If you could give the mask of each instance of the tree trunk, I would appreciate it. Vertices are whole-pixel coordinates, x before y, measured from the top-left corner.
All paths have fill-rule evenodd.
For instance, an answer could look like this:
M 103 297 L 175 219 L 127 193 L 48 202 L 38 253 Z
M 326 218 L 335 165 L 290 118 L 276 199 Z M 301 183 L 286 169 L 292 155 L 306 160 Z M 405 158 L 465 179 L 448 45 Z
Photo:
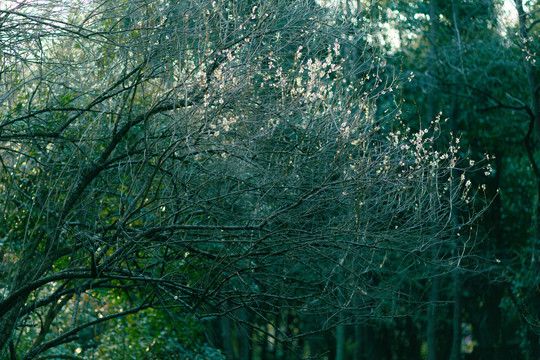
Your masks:
M 540 139 L 540 81 L 536 70 L 532 63 L 534 54 L 529 54 L 529 50 L 526 44 L 529 37 L 526 23 L 527 13 L 524 12 L 522 0 L 515 0 L 515 3 L 518 14 L 519 24 L 519 33 L 523 44 L 523 48 L 522 50 L 524 67 L 527 77 L 530 95 L 531 96 L 530 105 L 534 118 L 536 133 Z
M 19 316 L 20 312 L 24 305 L 24 300 L 20 300 L 0 318 L 0 353 L 3 353 L 11 337 Z
M 450 360 L 459 360 L 461 356 L 461 339 L 462 335 L 461 330 L 461 300 L 462 284 L 460 272 L 456 269 L 453 274 L 453 285 L 454 289 L 453 300 L 453 314 L 452 323 L 453 333 L 451 349 Z
M 241 322 L 238 326 L 236 334 L 236 341 L 238 348 L 238 360 L 251 360 L 252 335 L 252 331 L 249 326 L 250 318 L 249 314 L 246 309 L 242 308 L 237 311 L 237 315 Z
M 337 325 L 336 330 L 336 351 L 335 360 L 344 360 L 345 338 L 345 325 L 341 323 Z
M 531 36 L 528 31 L 526 22 L 528 14 L 524 10 L 522 0 L 514 0 L 518 14 L 519 26 L 519 31 L 522 47 L 523 64 L 527 78 L 530 97 L 530 110 L 529 114 L 530 120 L 534 125 L 537 138 L 540 139 L 540 76 L 537 67 L 533 66 L 532 62 L 535 56 L 534 50 L 529 48 L 528 40 Z M 531 324 L 528 324 L 527 335 L 530 345 L 528 350 L 530 359 L 537 359 L 540 355 L 540 338 L 538 331 L 534 331 Z M 540 197 L 540 172 L 534 156 L 533 142 L 530 138 L 525 140 L 529 158 L 531 162 L 535 173 L 537 184 L 537 196 Z M 536 223 L 534 229 L 535 233 L 534 235 L 535 243 L 537 243 L 540 236 L 540 232 L 539 228 L 540 224 L 540 200 L 536 208 Z M 533 242 L 530 256 L 531 268 L 535 268 L 537 261 L 536 247 Z M 533 313 L 538 316 L 538 312 L 533 309 Z M 533 303 L 533 308 L 537 305 Z
M 461 356 L 461 303 L 462 281 L 459 269 L 455 269 L 452 275 L 453 296 L 452 339 L 450 354 L 450 360 L 459 360 Z M 452 109 L 450 119 L 450 129 L 452 136 L 458 137 L 458 120 L 460 112 L 458 93 L 458 84 L 460 80 L 458 71 L 454 70 L 451 73 L 451 81 L 454 88 L 451 99 Z M 452 0 L 452 10 L 454 33 L 454 52 L 455 56 L 452 60 L 456 69 L 460 69 L 462 74 L 464 73 L 461 59 L 462 53 L 460 30 L 458 19 L 459 14 L 455 0 Z M 458 261 L 460 240 L 456 231 L 452 233 L 453 253 L 454 258 Z M 459 222 L 458 212 L 456 208 L 452 206 L 451 213 L 452 220 L 456 229 Z M 458 178 L 459 174 L 453 169 L 451 171 L 451 178 L 453 182 Z
M 223 349 L 228 359 L 235 359 L 234 349 L 233 344 L 232 327 L 232 323 L 230 318 L 224 315 L 221 319 L 221 325 L 223 344 Z
M 426 112 L 426 120 L 428 124 L 435 119 L 435 113 L 436 103 L 435 92 L 436 84 L 435 80 L 436 66 L 436 54 L 435 50 L 436 36 L 436 6 L 435 1 L 430 1 L 429 6 L 430 27 L 428 36 L 430 44 L 428 56 L 427 90 L 428 94 Z M 436 308 L 439 297 L 439 278 L 436 272 L 436 269 L 432 269 L 431 287 L 429 295 L 429 300 L 427 312 L 427 360 L 436 360 L 436 339 L 437 317 Z M 432 257 L 435 261 L 439 254 L 437 249 L 433 246 L 432 251 Z
M 435 99 L 436 87 L 436 61 L 437 59 L 435 46 L 436 42 L 436 6 L 434 1 L 430 1 L 429 13 L 430 19 L 430 27 L 428 36 L 430 45 L 428 56 L 426 87 L 427 94 L 426 117 L 425 119 L 428 124 L 435 119 L 436 97 Z
M 439 299 L 440 292 L 439 285 L 440 280 L 438 276 L 434 276 L 431 280 L 432 284 L 430 291 L 428 308 L 427 315 L 427 360 L 436 360 L 437 356 L 436 347 L 436 339 L 437 317 L 437 303 Z

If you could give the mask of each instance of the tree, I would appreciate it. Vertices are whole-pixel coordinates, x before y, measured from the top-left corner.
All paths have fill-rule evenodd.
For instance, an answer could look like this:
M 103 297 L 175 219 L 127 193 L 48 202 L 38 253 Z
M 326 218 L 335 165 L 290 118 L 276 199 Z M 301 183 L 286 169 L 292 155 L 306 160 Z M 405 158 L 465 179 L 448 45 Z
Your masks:
M 405 116 L 412 113 L 411 109 L 429 108 L 430 93 L 437 93 L 437 109 L 450 118 L 447 133 L 459 134 L 464 151 L 460 156 L 470 155 L 472 159 L 479 158 L 486 153 L 495 155 L 494 171 L 486 184 L 486 194 L 495 201 L 479 226 L 479 239 L 483 239 L 474 251 L 480 261 L 465 262 L 450 284 L 443 281 L 442 297 L 449 300 L 453 297 L 453 324 L 441 322 L 437 334 L 453 335 L 453 358 L 459 357 L 459 321 L 477 341 L 472 358 L 502 358 L 515 355 L 521 346 L 523 358 L 536 358 L 538 338 L 536 314 L 538 291 L 534 251 L 538 240 L 535 231 L 537 202 L 535 172 L 537 155 L 534 129 L 535 85 L 523 86 L 534 82 L 537 42 L 537 13 L 534 1 L 526 2 L 521 20 L 526 22 L 525 30 L 530 33 L 525 36 L 520 31 L 518 11 L 514 9 L 515 24 L 504 25 L 503 1 L 451 2 L 432 1 L 428 5 L 437 9 L 436 16 L 429 16 L 427 3 L 397 1 L 392 4 L 401 16 L 394 16 L 400 32 L 397 65 L 404 69 L 402 73 L 415 75 L 410 82 L 404 81 L 403 101 Z M 437 34 L 430 36 L 428 25 L 432 18 L 437 19 Z M 439 336 L 442 354 L 450 353 L 450 346 Z M 450 308 L 439 305 L 441 318 L 449 318 Z M 430 60 L 427 49 L 436 49 L 436 62 Z M 472 183 L 485 182 L 473 174 L 468 175 Z M 428 76 L 433 73 L 429 67 L 436 67 L 436 76 Z M 417 117 L 413 116 L 409 123 L 418 122 Z M 520 313 L 528 319 L 519 322 Z
M 391 124 L 388 117 L 377 116 L 377 98 L 391 91 L 368 50 L 364 49 L 363 77 L 372 81 L 359 83 L 343 63 L 359 48 L 347 38 L 347 26 L 334 27 L 339 15 L 310 1 L 227 2 L 223 1 L 89 1 L 84 4 L 50 2 L 9 4 L 0 11 L 4 59 L 1 70 L 0 187 L 3 197 L 0 252 L 3 257 L 0 308 L 0 349 L 13 358 L 31 359 L 41 356 L 89 356 L 96 338 L 127 316 L 158 311 L 178 320 L 191 315 L 202 319 L 225 315 L 267 323 L 284 308 L 293 313 L 325 319 L 320 329 L 366 317 L 405 315 L 420 302 L 409 289 L 423 276 L 425 263 L 451 268 L 458 266 L 460 256 L 430 257 L 429 253 L 446 247 L 456 225 L 448 221 L 450 208 L 470 199 L 469 182 L 448 182 L 451 168 L 457 167 L 454 146 L 446 153 L 432 148 L 437 129 L 413 131 Z M 278 337 L 291 341 L 292 334 L 274 325 Z M 96 310 L 81 306 L 95 298 Z M 182 352 L 174 347 L 166 356 L 181 356 Z

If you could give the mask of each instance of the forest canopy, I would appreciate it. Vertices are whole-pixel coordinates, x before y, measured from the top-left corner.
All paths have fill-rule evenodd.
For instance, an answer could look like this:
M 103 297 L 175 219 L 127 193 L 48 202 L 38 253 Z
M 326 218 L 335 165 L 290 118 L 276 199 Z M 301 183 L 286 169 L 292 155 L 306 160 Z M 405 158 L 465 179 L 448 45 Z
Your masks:
M 466 308 L 456 307 L 452 348 L 436 340 L 437 312 L 449 303 L 459 304 L 466 274 L 505 284 L 517 279 L 496 269 L 503 256 L 480 253 L 490 225 L 481 216 L 490 200 L 500 209 L 505 199 L 492 185 L 493 147 L 481 151 L 467 117 L 461 114 L 477 96 L 499 107 L 532 115 L 531 128 L 536 124 L 533 99 L 529 108 L 511 95 L 502 100 L 473 82 L 466 82 L 465 50 L 456 61 L 452 28 L 463 42 L 474 40 L 474 29 L 462 29 L 456 20 L 472 11 L 474 5 L 454 0 L 451 6 L 402 1 L 321 3 L 309 0 L 229 1 L 139 0 L 33 1 L 10 1 L 0 7 L 0 206 L 0 359 L 33 359 L 149 358 L 161 359 L 280 359 L 316 357 L 361 359 L 360 348 L 381 329 L 416 320 L 428 329 L 425 337 L 415 329 L 410 351 L 430 357 L 444 349 L 456 356 L 467 351 L 461 341 L 471 330 Z M 500 302 L 520 310 L 524 332 L 521 353 L 534 355 L 534 315 L 530 312 L 534 291 L 514 302 L 520 286 L 516 282 Z M 529 162 L 536 157 L 534 133 L 523 131 Z M 400 48 L 387 39 L 389 23 L 403 38 Z M 526 72 L 538 74 L 532 39 Z M 334 334 L 332 346 L 320 341 L 319 335 Z M 519 246 L 534 250 L 535 236 Z M 519 31 L 537 31 L 534 20 Z M 440 71 L 446 60 L 455 75 Z M 488 267 L 495 275 L 490 280 L 481 276 Z M 533 3 L 520 8 L 538 15 Z M 375 349 L 364 348 L 365 356 L 375 356 Z M 533 282 L 531 272 L 517 271 Z M 347 351 L 347 338 L 356 343 Z M 413 16 L 425 10 L 429 16 Z

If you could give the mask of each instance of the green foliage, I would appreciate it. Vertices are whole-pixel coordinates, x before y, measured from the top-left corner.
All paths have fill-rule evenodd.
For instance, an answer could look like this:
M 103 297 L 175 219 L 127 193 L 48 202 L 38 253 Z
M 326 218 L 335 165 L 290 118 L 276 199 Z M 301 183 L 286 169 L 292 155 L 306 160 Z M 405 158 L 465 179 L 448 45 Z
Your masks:
M 535 180 L 522 143 L 529 124 L 523 111 L 525 74 L 503 75 L 507 69 L 518 69 L 521 61 L 517 38 L 502 35 L 494 1 L 436 1 L 436 22 L 430 19 L 428 1 L 361 1 L 323 6 L 314 1 L 103 1 L 76 2 L 22 2 L 16 11 L 0 10 L 0 40 L 7 50 L 0 71 L 0 193 L 4 199 L 0 221 L 1 290 L 0 345 L 5 354 L 24 359 L 73 354 L 81 358 L 200 359 L 245 358 L 250 344 L 261 354 L 311 356 L 329 351 L 334 338 L 302 341 L 303 333 L 326 332 L 339 324 L 366 336 L 342 346 L 349 354 L 371 341 L 380 348 L 367 357 L 384 358 L 384 352 L 419 357 L 422 351 L 421 326 L 429 319 L 419 314 L 434 274 L 440 274 L 443 302 L 449 299 L 451 284 L 445 276 L 461 266 L 511 283 L 510 291 L 525 305 L 535 303 L 535 262 L 517 261 L 534 258 L 537 198 Z M 471 302 L 463 312 L 478 331 L 483 320 L 475 309 L 493 308 L 469 283 L 463 291 Z M 475 191 L 494 196 L 498 187 L 497 207 L 479 226 L 475 221 L 484 204 L 472 201 Z M 487 154 L 497 153 L 486 187 L 482 158 Z M 426 120 L 428 106 L 443 114 Z M 431 46 L 436 47 L 436 61 L 429 63 Z M 431 27 L 436 26 L 435 42 L 429 40 Z M 438 328 L 447 336 L 450 321 Z M 210 336 L 213 325 L 224 333 Z M 471 244 L 487 239 L 472 252 Z
M 149 309 L 119 320 L 114 323 L 96 339 L 99 345 L 89 350 L 86 356 L 97 356 L 103 358 L 114 358 L 120 355 L 124 358 L 133 359 L 165 359 L 169 360 L 180 359 L 206 360 L 215 359 L 226 359 L 219 350 L 207 345 L 204 333 L 204 329 L 199 321 L 190 314 L 174 313 L 167 311 Z

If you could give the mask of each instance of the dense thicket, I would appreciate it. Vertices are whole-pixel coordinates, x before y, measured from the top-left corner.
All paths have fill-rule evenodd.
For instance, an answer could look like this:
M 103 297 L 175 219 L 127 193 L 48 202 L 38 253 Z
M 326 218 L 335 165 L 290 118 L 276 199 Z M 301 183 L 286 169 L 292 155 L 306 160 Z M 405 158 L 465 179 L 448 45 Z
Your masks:
M 14 359 L 97 358 L 215 359 L 366 358 L 473 357 L 491 359 L 508 351 L 532 360 L 538 351 L 537 193 L 536 138 L 532 130 L 538 121 L 537 3 L 516 3 L 520 16 L 514 30 L 501 27 L 498 3 L 389 1 L 319 2 L 308 0 L 237 1 L 91 0 L 80 2 L 48 0 L 8 2 L 0 6 L 0 190 L 1 194 L 0 239 L 0 357 Z M 486 204 L 481 198 L 494 201 L 490 211 L 479 221 Z M 520 69 L 506 78 L 499 69 Z M 508 125 L 509 113 L 518 120 Z
M 538 67 L 538 27 L 539 3 L 535 1 L 454 1 L 415 2 L 390 1 L 386 10 L 380 10 L 398 31 L 399 46 L 395 51 L 395 66 L 400 68 L 406 76 L 414 75 L 413 81 L 404 81 L 402 96 L 405 116 L 409 116 L 409 122 L 417 122 L 416 111 L 429 120 L 430 107 L 450 119 L 444 133 L 459 134 L 464 151 L 460 155 L 478 159 L 487 153 L 495 157 L 492 164 L 494 170 L 486 185 L 486 192 L 495 199 L 481 222 L 480 237 L 473 260 L 465 264 L 459 277 L 442 278 L 438 297 L 452 302 L 452 306 L 438 306 L 436 339 L 432 344 L 438 359 L 451 352 L 453 358 L 463 357 L 481 359 L 516 357 L 533 360 L 539 356 L 539 308 L 540 294 L 538 270 L 538 144 L 538 102 L 540 98 L 540 75 Z M 461 340 L 461 356 L 455 349 L 443 336 Z M 473 183 L 485 182 L 472 174 L 468 174 Z M 421 340 L 425 335 L 423 330 L 418 333 Z M 453 316 L 452 323 L 444 319 Z

